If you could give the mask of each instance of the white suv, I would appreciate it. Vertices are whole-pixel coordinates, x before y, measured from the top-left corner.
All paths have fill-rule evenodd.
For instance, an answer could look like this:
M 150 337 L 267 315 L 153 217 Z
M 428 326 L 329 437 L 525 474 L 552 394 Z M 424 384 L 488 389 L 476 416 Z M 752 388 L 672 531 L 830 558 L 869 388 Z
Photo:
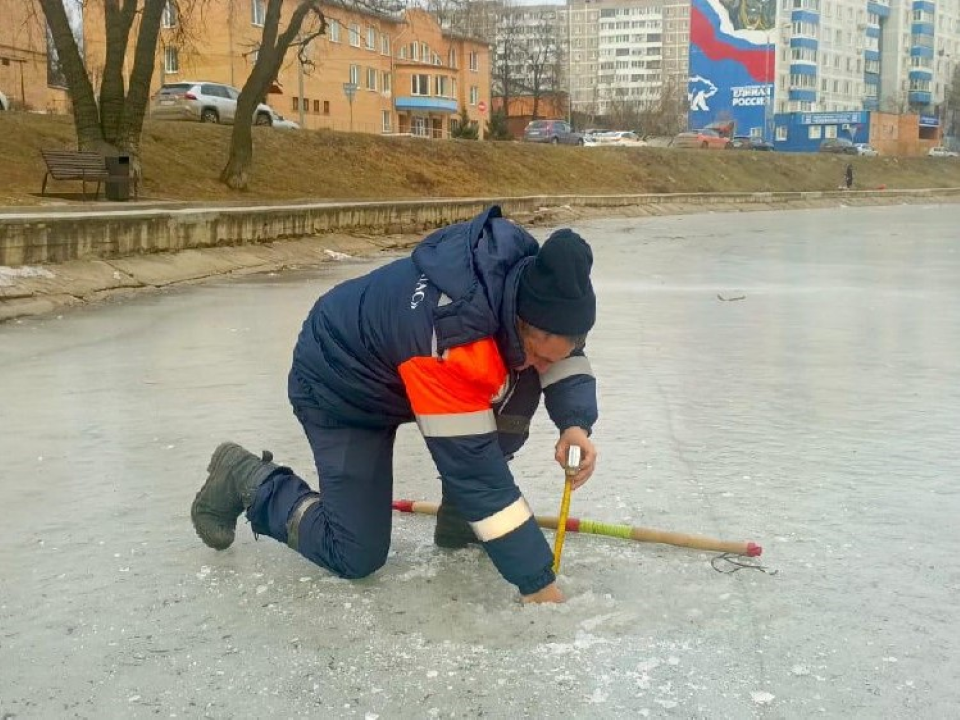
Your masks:
M 957 152 L 949 150 L 945 147 L 940 146 L 936 147 L 932 147 L 928 152 L 928 156 L 933 157 L 956 157 L 960 156 Z
M 0 93 L 0 111 L 4 111 L 9 110 L 9 102 L 7 98 L 1 90 Z
M 173 120 L 188 120 L 217 123 L 233 123 L 240 91 L 228 85 L 210 82 L 177 82 L 163 85 L 153 97 L 151 104 L 151 117 L 158 119 Z M 267 104 L 259 103 L 254 113 L 254 125 L 272 125 L 276 114 Z

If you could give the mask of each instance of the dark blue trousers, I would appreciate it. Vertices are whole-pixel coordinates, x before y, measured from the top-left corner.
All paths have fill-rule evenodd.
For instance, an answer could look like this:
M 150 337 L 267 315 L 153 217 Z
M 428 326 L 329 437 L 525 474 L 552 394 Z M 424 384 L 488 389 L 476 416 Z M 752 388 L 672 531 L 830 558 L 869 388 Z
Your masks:
M 255 532 L 289 544 L 288 525 L 292 520 L 297 529 L 295 549 L 309 560 L 343 578 L 358 579 L 371 574 L 384 565 L 389 550 L 392 526 L 393 476 L 393 451 L 397 427 L 370 428 L 346 425 L 325 417 L 320 411 L 294 404 L 294 412 L 302 426 L 312 449 L 319 477 L 319 494 L 289 468 L 280 467 L 260 487 L 247 515 Z M 540 391 L 538 376 L 532 371 L 520 374 L 516 389 L 505 407 L 498 408 L 499 441 L 505 456 L 510 459 L 527 440 L 530 420 L 539 403 Z
M 393 453 L 396 427 L 379 428 L 341 427 L 323 424 L 303 412 L 296 412 L 312 449 L 318 472 L 321 502 L 310 505 L 299 520 L 297 549 L 304 557 L 341 577 L 353 579 L 370 575 L 385 564 L 390 542 L 392 525 Z M 281 468 L 261 485 L 247 515 L 254 530 L 286 543 L 290 517 L 304 501 L 318 495 L 289 468 Z

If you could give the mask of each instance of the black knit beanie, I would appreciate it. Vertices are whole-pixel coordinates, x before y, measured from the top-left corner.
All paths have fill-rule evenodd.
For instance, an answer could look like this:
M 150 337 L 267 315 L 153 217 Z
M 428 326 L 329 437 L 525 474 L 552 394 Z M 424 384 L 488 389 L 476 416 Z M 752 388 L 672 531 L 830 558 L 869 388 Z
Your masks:
M 570 337 L 584 335 L 593 327 L 596 317 L 596 300 L 590 278 L 593 259 L 591 249 L 584 239 L 570 229 L 562 229 L 555 232 L 543 243 L 533 262 L 528 263 L 522 271 L 518 289 L 517 310 L 519 317 L 531 325 L 549 333 Z

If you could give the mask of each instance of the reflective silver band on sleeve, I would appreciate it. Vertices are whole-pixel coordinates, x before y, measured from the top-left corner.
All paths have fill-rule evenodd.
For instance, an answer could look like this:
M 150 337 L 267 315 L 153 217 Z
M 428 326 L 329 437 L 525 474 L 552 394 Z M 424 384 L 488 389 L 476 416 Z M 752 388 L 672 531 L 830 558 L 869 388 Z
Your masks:
M 575 355 L 556 362 L 544 373 L 540 377 L 541 387 L 545 388 L 568 377 L 576 375 L 587 375 L 593 377 L 592 368 L 589 361 L 585 356 L 579 355 Z
M 453 437 L 485 434 L 495 432 L 497 428 L 495 417 L 492 409 L 472 412 L 429 415 L 417 415 L 416 420 L 421 432 L 424 437 Z
M 507 507 L 488 517 L 470 524 L 474 532 L 481 541 L 486 542 L 505 536 L 519 527 L 530 518 L 533 514 L 524 498 L 520 498 Z

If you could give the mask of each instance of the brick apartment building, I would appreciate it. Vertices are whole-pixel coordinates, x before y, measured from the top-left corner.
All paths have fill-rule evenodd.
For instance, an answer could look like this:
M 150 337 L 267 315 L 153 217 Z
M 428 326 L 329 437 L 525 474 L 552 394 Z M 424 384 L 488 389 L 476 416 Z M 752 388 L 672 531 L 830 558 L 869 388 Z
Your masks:
M 311 41 L 306 53 L 313 66 L 302 66 L 292 48 L 266 101 L 279 113 L 309 129 L 325 128 L 366 133 L 405 133 L 443 139 L 459 121 L 461 109 L 466 108 L 468 117 L 484 133 L 490 94 L 490 49 L 486 43 L 444 32 L 432 15 L 416 8 L 397 15 L 384 15 L 333 4 L 324 7 L 328 27 L 326 34 Z M 195 17 L 180 19 L 171 11 L 165 13 L 152 92 L 164 83 L 197 80 L 225 83 L 242 88 L 255 60 L 265 14 L 266 0 L 213 0 L 197 6 L 200 12 Z M 94 74 L 104 55 L 103 23 L 90 3 L 84 23 L 85 59 Z M 288 0 L 285 17 L 297 0 Z M 354 89 L 352 101 L 346 92 L 348 85 Z
M 65 112 L 68 108 L 67 93 L 53 73 L 48 78 L 48 57 L 46 36 L 38 19 L 41 15 L 38 4 L 31 0 L 0 0 L 0 89 L 14 108 L 46 112 Z

